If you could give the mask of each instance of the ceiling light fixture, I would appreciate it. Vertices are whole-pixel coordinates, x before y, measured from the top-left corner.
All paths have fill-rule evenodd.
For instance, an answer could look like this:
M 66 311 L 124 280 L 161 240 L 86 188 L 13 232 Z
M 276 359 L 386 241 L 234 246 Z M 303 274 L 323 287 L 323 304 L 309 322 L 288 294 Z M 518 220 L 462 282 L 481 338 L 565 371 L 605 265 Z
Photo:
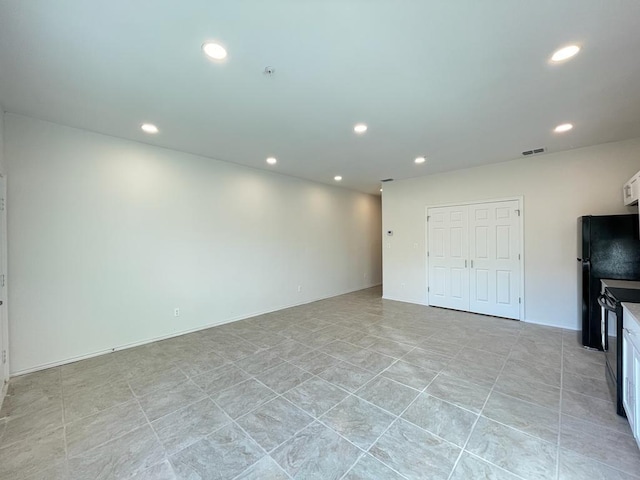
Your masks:
M 562 48 L 554 52 L 551 58 L 551 61 L 556 63 L 564 61 L 576 55 L 580 51 L 580 47 L 577 45 L 571 45 Z
M 342 176 L 337 175 L 337 176 L 334 177 L 335 182 L 336 181 L 340 181 L 342 180 Z
M 225 48 L 220 45 L 216 43 L 203 43 L 202 48 L 203 52 L 209 57 L 215 60 L 224 60 L 227 56 L 227 52 Z
M 572 128 L 573 130 L 573 125 L 570 123 L 564 123 L 566 124 L 557 125 L 559 126 L 555 127 L 554 132 L 559 133 L 563 133 L 571 130 Z
M 366 124 L 359 123 L 354 126 L 354 132 L 361 134 L 367 131 L 367 127 L 368 128 Z
M 140 128 L 146 133 L 151 134 L 156 134 L 160 131 L 156 125 L 148 123 L 143 123 Z
M 277 159 L 274 157 L 268 157 L 266 160 L 267 163 L 271 165 L 275 165 L 277 163 Z
M 426 159 L 424 156 L 420 156 L 416 158 L 415 158 L 414 162 L 417 164 L 420 164 L 425 163 Z

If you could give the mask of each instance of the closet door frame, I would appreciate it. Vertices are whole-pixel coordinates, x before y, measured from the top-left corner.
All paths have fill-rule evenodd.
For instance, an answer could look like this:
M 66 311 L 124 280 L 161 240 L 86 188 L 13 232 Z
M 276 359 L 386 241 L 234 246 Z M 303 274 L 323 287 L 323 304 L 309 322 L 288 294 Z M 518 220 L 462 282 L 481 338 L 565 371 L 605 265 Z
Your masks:
M 517 320 L 524 321 L 525 304 L 524 271 L 525 266 L 524 259 L 524 196 L 518 196 L 514 197 L 508 197 L 462 202 L 457 202 L 438 204 L 425 205 L 425 231 L 425 256 L 426 262 L 425 277 L 427 288 L 425 305 L 430 305 L 429 300 L 429 237 L 428 212 L 430 208 L 446 207 L 465 206 L 488 203 L 512 201 L 517 201 L 520 214 L 520 255 L 519 266 L 520 270 L 519 293 L 519 297 L 521 301 L 519 305 L 519 315 Z

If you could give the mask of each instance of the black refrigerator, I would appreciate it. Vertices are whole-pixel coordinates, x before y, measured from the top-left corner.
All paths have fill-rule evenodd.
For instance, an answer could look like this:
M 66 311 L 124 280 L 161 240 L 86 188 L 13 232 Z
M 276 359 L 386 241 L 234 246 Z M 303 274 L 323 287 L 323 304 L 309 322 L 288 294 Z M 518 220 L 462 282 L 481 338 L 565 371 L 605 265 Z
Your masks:
M 586 216 L 578 217 L 578 269 L 580 300 L 582 319 L 582 343 L 586 347 L 602 350 L 600 308 L 597 300 L 601 289 L 600 279 L 640 280 L 640 243 L 638 214 L 626 214 L 628 215 Z

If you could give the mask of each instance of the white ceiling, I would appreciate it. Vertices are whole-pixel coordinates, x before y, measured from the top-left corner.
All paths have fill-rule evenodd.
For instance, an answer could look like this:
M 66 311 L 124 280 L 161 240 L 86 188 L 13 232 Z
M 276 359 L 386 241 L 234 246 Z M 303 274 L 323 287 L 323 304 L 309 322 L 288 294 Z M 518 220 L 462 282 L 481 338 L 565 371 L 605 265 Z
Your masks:
M 183 0 L 0 0 L 0 103 L 6 110 L 81 128 L 326 183 L 339 173 L 346 187 L 377 194 L 380 178 L 400 179 L 518 158 L 523 150 L 541 146 L 557 151 L 640 136 L 640 3 L 636 0 L 415 0 Z M 550 65 L 547 60 L 556 48 L 572 43 L 582 44 L 582 53 L 563 65 Z M 203 56 L 200 45 L 207 40 L 219 40 L 230 52 L 226 61 L 216 64 Z M 161 134 L 149 137 L 138 128 L 145 121 L 157 124 Z M 560 136 L 551 130 L 564 121 L 574 123 L 574 130 Z M 365 122 L 370 128 L 362 137 L 352 133 L 354 123 Z M 421 153 L 429 158 L 425 165 L 415 165 L 412 160 Z M 268 64 L 277 70 L 270 79 L 261 73 Z M 277 156 L 277 167 L 267 166 L 265 157 Z

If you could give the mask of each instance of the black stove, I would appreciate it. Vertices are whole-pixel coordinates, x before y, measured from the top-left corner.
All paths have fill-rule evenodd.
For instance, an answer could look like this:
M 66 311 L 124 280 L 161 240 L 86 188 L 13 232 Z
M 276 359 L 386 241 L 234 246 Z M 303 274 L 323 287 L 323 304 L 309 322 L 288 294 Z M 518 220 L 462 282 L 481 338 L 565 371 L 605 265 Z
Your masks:
M 625 416 L 622 401 L 622 347 L 623 315 L 622 302 L 640 303 L 640 289 L 606 287 L 598 299 L 601 310 L 601 322 L 602 344 L 605 354 L 607 379 L 613 400 L 616 406 L 616 410 L 619 415 Z

